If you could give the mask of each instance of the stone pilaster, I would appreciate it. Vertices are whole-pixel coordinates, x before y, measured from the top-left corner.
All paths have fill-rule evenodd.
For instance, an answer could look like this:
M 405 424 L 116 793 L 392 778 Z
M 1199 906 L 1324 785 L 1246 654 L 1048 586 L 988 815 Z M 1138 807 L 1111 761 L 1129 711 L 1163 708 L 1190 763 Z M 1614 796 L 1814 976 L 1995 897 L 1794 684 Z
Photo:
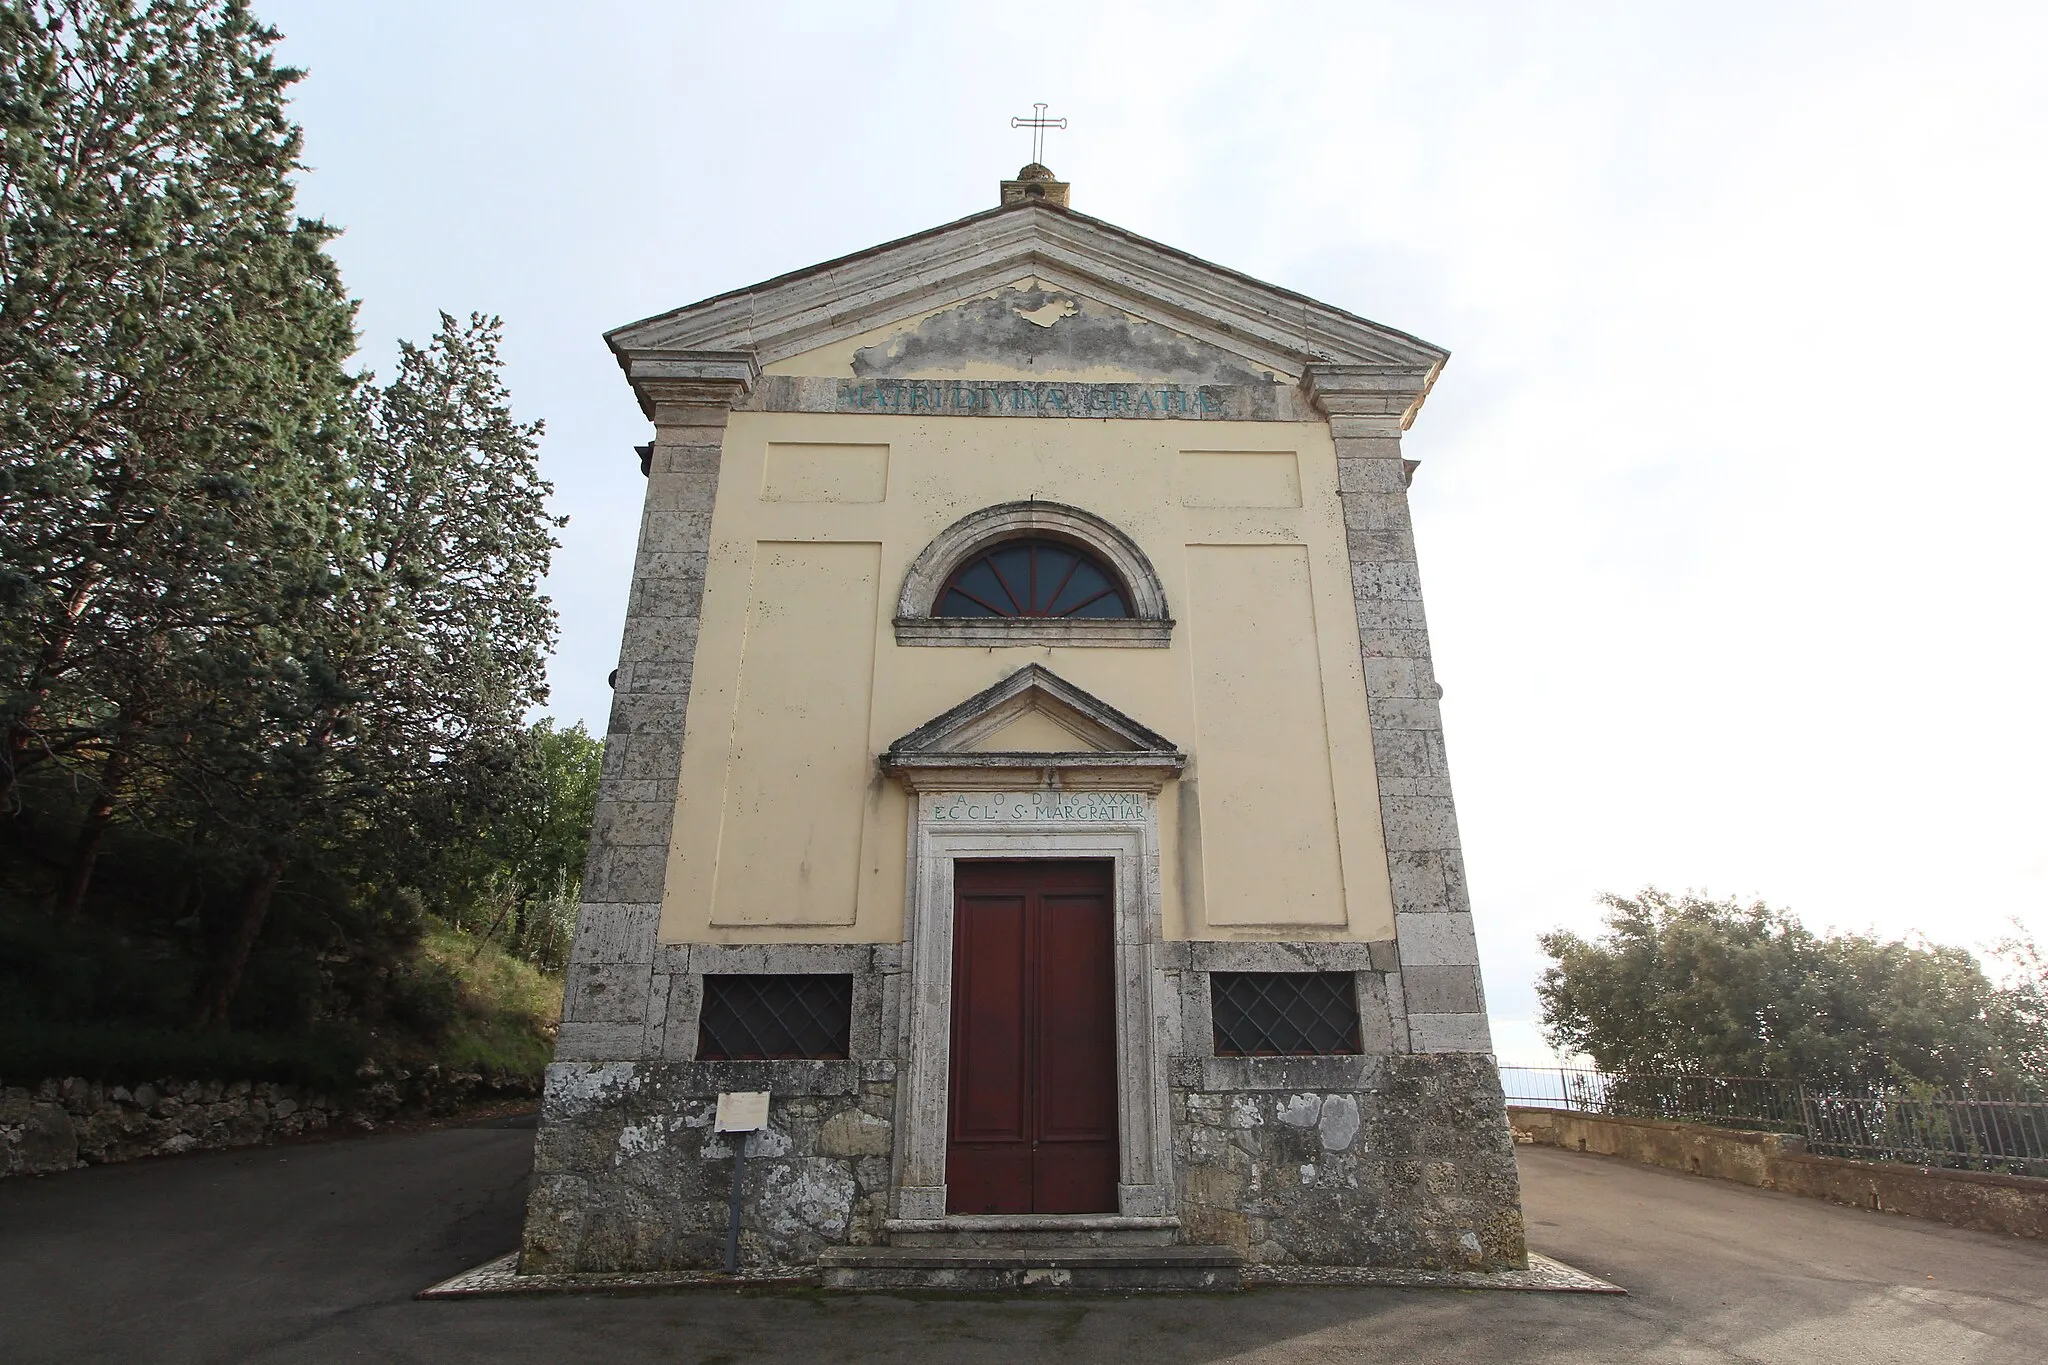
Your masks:
M 617 1061 L 662 1057 L 670 978 L 655 972 L 658 924 L 677 796 L 685 723 L 726 422 L 732 404 L 744 399 L 759 374 L 752 354 L 739 352 L 636 352 L 620 357 L 644 410 L 656 426 L 640 533 L 622 645 L 556 1055 L 558 1061 Z
M 1302 387 L 1328 418 L 1334 439 L 1396 922 L 1400 985 L 1408 1024 L 1408 1050 L 1418 1053 L 1492 1051 L 1448 768 L 1410 516 L 1401 434 L 1434 377 L 1434 366 L 1316 364 L 1308 367 Z

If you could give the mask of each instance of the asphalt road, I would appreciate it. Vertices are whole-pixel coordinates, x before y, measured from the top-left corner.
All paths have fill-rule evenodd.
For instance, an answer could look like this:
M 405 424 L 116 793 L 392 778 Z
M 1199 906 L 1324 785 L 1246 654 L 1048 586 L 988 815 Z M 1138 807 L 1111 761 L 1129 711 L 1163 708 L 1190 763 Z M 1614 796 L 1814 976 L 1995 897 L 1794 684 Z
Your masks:
M 708 1291 L 664 1294 L 418 1302 L 413 1291 L 509 1249 L 517 1235 L 532 1132 L 500 1125 L 179 1158 L 0 1182 L 0 1362 L 569 1361 L 1032 1361 L 1200 1364 L 1227 1361 L 1602 1362 L 2027 1362 L 2048 1361 L 2048 1244 L 2014 1241 L 1550 1149 L 1521 1150 L 1532 1245 L 1631 1289 L 1633 1297 L 1387 1290 L 1255 1290 L 1232 1296 L 991 1301 Z

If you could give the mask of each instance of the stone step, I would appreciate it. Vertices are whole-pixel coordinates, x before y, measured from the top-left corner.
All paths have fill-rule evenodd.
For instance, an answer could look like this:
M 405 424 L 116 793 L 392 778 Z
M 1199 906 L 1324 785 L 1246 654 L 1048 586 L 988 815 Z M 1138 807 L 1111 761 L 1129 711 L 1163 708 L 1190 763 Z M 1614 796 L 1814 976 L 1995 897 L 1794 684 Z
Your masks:
M 886 1243 L 895 1247 L 1171 1247 L 1176 1241 L 1180 1224 L 1179 1218 L 1118 1215 L 1058 1215 L 952 1215 L 942 1219 L 919 1220 L 891 1219 L 883 1225 Z
M 1171 1292 L 1236 1290 L 1241 1287 L 1242 1257 L 1232 1248 L 1220 1246 L 890 1246 L 878 1247 L 837 1247 L 825 1249 L 818 1262 L 824 1288 L 844 1290 L 916 1289 L 971 1292 L 1026 1291 Z

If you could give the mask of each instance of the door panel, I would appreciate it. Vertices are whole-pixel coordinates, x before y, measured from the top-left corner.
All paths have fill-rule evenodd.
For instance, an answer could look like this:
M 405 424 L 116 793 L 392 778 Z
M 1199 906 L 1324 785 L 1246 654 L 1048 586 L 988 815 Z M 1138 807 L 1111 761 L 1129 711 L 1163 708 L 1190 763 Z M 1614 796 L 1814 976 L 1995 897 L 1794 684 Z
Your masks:
M 1026 901 L 1020 896 L 979 897 L 968 903 L 957 931 L 963 935 L 958 958 L 958 981 L 969 1011 L 958 1034 L 961 1045 L 955 1052 L 964 1083 L 958 1092 L 961 1108 L 955 1127 L 963 1138 L 978 1141 L 1027 1141 L 1026 1115 L 1022 1101 L 1027 1060 L 1022 1033 L 1010 1025 L 1023 1012 L 1026 989 Z
M 1110 870 L 1107 861 L 1001 863 L 962 862 L 956 865 L 955 975 L 948 1164 L 948 1211 L 966 1213 L 1114 1212 L 1116 1208 L 1117 1138 L 1114 956 Z

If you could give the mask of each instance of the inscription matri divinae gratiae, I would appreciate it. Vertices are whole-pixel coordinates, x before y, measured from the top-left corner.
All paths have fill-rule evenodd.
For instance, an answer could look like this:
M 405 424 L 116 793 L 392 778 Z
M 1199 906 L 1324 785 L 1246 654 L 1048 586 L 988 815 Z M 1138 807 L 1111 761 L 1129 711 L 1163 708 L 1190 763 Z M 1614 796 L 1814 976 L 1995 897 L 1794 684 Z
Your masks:
M 906 413 L 999 413 L 1004 415 L 1133 416 L 1211 417 L 1224 415 L 1228 393 L 1218 386 L 1185 387 L 1174 384 L 905 380 L 882 380 L 838 383 L 838 405 L 846 411 Z
M 1145 797 L 1138 793 L 1033 791 L 1029 792 L 992 792 L 951 795 L 928 799 L 929 819 L 934 822 L 957 823 L 1125 823 L 1141 821 L 1146 817 Z
M 1100 383 L 1056 381 L 916 379 L 876 378 L 856 380 L 766 374 L 742 406 L 750 410 L 967 417 L 1261 421 L 1311 420 L 1314 415 L 1292 385 L 1278 382 L 1261 384 Z

